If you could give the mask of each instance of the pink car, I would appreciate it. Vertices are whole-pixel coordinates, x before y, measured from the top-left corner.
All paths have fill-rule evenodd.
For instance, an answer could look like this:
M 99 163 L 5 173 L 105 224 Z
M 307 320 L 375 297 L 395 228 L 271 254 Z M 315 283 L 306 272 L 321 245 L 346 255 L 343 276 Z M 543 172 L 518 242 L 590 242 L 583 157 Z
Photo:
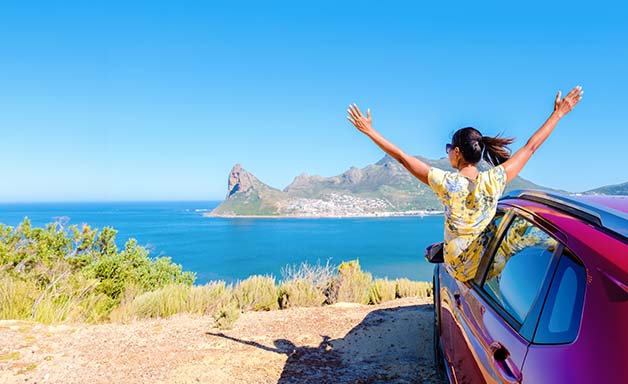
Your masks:
M 572 196 L 536 191 L 514 191 L 500 200 L 496 217 L 483 233 L 480 265 L 475 279 L 463 283 L 452 278 L 439 263 L 443 258 L 435 246 L 426 251 L 427 260 L 436 263 L 434 274 L 435 309 L 434 340 L 436 368 L 452 383 L 628 383 L 628 196 Z

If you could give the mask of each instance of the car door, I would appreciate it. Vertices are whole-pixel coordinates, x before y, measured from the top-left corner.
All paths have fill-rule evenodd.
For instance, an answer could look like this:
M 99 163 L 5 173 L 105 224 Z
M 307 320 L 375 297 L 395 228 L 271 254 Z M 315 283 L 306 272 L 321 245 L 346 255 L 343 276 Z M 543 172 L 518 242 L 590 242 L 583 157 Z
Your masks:
M 471 283 L 465 284 L 460 293 L 462 298 L 458 307 L 458 324 L 463 337 L 458 343 L 464 342 L 466 346 L 458 346 L 453 368 L 459 383 L 520 383 L 522 369 L 525 358 L 553 272 L 556 267 L 557 251 L 561 246 L 559 242 L 535 223 L 518 214 L 513 214 L 508 216 L 498 234 L 497 240 L 484 254 L 479 275 Z
M 453 378 L 457 382 L 469 382 L 468 378 L 482 376 L 473 362 L 467 358 L 474 354 L 469 348 L 465 334 L 467 320 L 462 309 L 466 305 L 463 298 L 467 297 L 470 284 L 457 281 L 445 272 L 444 268 L 439 268 L 440 294 L 441 299 L 440 312 L 440 328 L 443 353 L 452 371 Z M 504 216 L 504 212 L 499 211 L 491 222 L 480 236 L 481 240 L 475 244 L 483 248 L 478 250 L 480 256 L 494 240 L 500 224 Z

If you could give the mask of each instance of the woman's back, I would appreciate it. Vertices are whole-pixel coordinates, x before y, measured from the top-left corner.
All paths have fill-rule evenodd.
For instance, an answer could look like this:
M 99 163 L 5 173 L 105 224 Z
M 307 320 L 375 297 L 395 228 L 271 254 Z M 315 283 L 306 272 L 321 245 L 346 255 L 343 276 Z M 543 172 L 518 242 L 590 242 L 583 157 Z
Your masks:
M 428 175 L 428 183 L 442 202 L 445 208 L 444 249 L 444 257 L 447 265 L 451 266 L 450 273 L 458 279 L 464 281 L 474 277 L 479 263 L 479 252 L 465 252 L 465 250 L 470 249 L 473 242 L 486 227 L 495 214 L 498 200 L 504 191 L 507 181 L 504 166 L 500 165 L 486 171 L 480 172 L 475 180 L 470 179 L 458 172 L 448 172 L 435 168 L 431 168 Z

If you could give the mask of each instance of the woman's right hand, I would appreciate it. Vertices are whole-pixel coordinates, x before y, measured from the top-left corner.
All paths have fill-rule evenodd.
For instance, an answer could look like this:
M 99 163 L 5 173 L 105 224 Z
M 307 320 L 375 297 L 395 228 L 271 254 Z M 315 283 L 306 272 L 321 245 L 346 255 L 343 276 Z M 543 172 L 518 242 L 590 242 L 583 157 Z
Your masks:
M 353 105 L 349 105 L 349 107 L 347 111 L 350 115 L 346 117 L 357 129 L 366 134 L 374 133 L 374 129 L 372 127 L 372 121 L 370 113 L 370 109 L 367 109 L 367 115 L 365 118 L 355 103 Z
M 554 110 L 558 115 L 559 118 L 561 118 L 572 110 L 575 105 L 581 100 L 583 93 L 582 86 L 576 86 L 561 100 L 561 92 L 559 91 L 556 97 L 554 106 Z

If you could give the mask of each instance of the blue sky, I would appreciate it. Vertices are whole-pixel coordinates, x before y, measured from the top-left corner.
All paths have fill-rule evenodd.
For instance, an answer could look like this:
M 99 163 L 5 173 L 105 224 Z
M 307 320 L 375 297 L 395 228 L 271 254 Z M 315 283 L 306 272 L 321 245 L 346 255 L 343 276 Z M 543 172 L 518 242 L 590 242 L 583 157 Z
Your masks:
M 519 149 L 551 112 L 555 92 L 581 84 L 585 91 L 584 100 L 565 118 L 524 169 L 521 175 L 542 185 L 576 191 L 628 181 L 626 154 L 628 98 L 628 6 L 616 2 L 559 3 L 507 2 L 476 3 L 397 1 L 324 2 L 156 1 L 100 1 L 55 2 L 3 1 L 0 5 L 0 175 L 0 201 L 165 200 L 224 199 L 229 171 L 237 162 L 269 185 L 282 189 L 302 172 L 333 177 L 352 166 L 363 167 L 380 159 L 384 153 L 345 121 L 346 107 L 351 101 L 372 109 L 375 128 L 407 152 L 435 158 L 444 156 L 444 145 L 457 128 L 473 125 L 487 135 L 502 134 L 518 138 L 512 149 Z

